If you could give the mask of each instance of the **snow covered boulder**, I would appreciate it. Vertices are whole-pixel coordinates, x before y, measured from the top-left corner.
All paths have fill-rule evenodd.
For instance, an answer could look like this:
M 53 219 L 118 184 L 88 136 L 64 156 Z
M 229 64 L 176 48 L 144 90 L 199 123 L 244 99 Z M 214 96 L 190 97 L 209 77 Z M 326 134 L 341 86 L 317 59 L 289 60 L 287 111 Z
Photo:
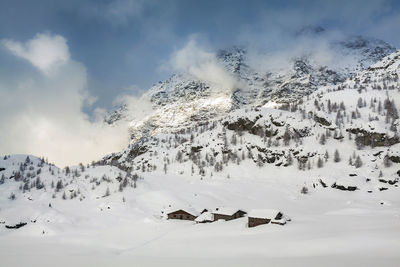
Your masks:
M 326 117 L 326 115 L 321 112 L 316 112 L 314 115 L 314 121 L 316 121 L 316 122 L 321 124 L 322 125 L 327 126 L 331 126 L 332 123 L 330 119 Z
M 6 225 L 4 226 L 8 229 L 18 229 L 28 224 L 24 222 L 19 222 L 21 223 L 18 223 L 14 225 Z
M 396 163 L 400 163 L 400 144 L 396 144 L 396 145 L 391 146 L 389 150 L 388 157 L 392 162 Z
M 367 180 L 367 178 L 360 176 L 350 176 L 348 177 L 341 177 L 337 179 L 336 180 L 331 186 L 333 188 L 344 191 L 354 191 L 358 190 L 364 186 Z

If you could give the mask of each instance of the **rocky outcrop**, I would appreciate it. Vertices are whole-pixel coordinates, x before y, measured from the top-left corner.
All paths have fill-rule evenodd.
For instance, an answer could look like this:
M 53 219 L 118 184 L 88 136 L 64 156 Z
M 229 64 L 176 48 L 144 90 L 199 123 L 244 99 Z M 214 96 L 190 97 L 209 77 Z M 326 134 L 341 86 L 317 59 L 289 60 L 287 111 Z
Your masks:
M 5 225 L 5 228 L 10 229 L 18 229 L 28 224 L 24 222 L 20 222 L 20 223 L 13 225 Z
M 397 136 L 389 137 L 384 133 L 379 133 L 366 131 L 365 129 L 355 128 L 348 128 L 350 129 L 346 129 L 346 131 L 357 135 L 355 139 L 356 144 L 366 146 L 371 146 L 375 147 L 380 146 L 390 146 L 396 144 L 400 142 L 399 138 Z
M 146 145 L 142 146 L 137 144 L 133 146 L 130 151 L 128 155 L 129 155 L 130 158 L 136 158 L 136 157 L 145 153 L 148 151 L 148 147 Z
M 299 129 L 293 128 L 293 132 L 299 137 L 305 137 L 310 135 L 311 129 L 307 127 Z
M 200 152 L 203 148 L 203 146 L 192 146 L 191 149 L 191 153 L 196 153 Z
M 389 159 L 390 160 L 395 163 L 400 163 L 400 156 L 396 156 L 392 155 L 388 157 Z
M 322 117 L 320 117 L 316 115 L 314 115 L 314 121 L 317 121 L 315 122 L 322 124 L 320 125 L 329 126 L 331 125 L 331 122 L 330 122 L 324 118 Z
M 252 134 L 259 134 L 262 129 L 262 127 L 258 125 L 256 125 L 257 120 L 261 118 L 263 116 L 259 115 L 253 121 L 247 118 L 238 118 L 236 121 L 232 122 L 226 121 L 223 123 L 226 128 L 237 132 L 244 131 L 248 132 Z M 277 132 L 272 132 L 267 130 L 265 134 L 267 135 L 265 136 L 270 136 L 275 135 L 273 134 Z
M 358 189 L 357 186 L 349 186 L 339 185 L 335 182 L 331 187 L 339 190 L 346 191 L 354 191 Z
M 319 179 L 320 184 L 324 187 L 322 188 L 324 188 L 328 187 L 326 183 L 321 179 Z
M 382 183 L 387 183 L 391 185 L 396 185 L 394 184 L 398 183 L 398 179 L 391 180 L 379 179 L 378 181 Z
M 276 126 L 279 127 L 281 127 L 285 125 L 285 122 L 276 120 L 272 117 L 271 118 L 271 123 Z

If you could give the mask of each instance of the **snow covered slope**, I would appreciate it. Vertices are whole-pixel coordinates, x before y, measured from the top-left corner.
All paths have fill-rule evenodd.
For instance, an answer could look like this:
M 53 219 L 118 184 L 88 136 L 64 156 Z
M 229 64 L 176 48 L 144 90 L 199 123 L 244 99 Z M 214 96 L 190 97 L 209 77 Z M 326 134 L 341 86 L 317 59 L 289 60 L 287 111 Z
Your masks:
M 149 117 L 133 123 L 134 138 L 125 150 L 106 156 L 97 162 L 61 169 L 45 160 L 29 155 L 4 155 L 0 160 L 0 240 L 0 255 L 7 266 L 27 265 L 23 257 L 15 257 L 15 251 L 32 260 L 31 265 L 55 264 L 85 266 L 118 264 L 122 266 L 132 265 L 132 258 L 140 266 L 225 264 L 240 266 L 265 266 L 266 261 L 274 265 L 326 266 L 340 259 L 343 265 L 375 266 L 379 264 L 394 266 L 398 265 L 400 202 L 399 194 L 400 162 L 400 122 L 399 118 L 400 84 L 400 51 L 393 52 L 367 68 L 363 64 L 369 61 L 359 61 L 361 68 L 350 72 L 322 70 L 304 61 L 295 61 L 296 67 L 282 76 L 285 82 L 277 82 L 275 74 L 268 75 L 270 84 L 266 85 L 245 63 L 245 50 L 235 49 L 218 54 L 227 69 L 244 81 L 251 90 L 214 94 L 206 83 L 194 80 L 186 74 L 179 74 L 149 90 L 155 112 Z M 206 224 L 166 220 L 166 211 L 172 207 L 207 208 L 211 210 L 221 205 L 249 211 L 253 209 L 278 209 L 293 220 L 285 226 L 266 225 L 248 229 L 246 218 L 231 221 Z M 372 61 L 389 51 L 371 48 L 371 41 L 357 38 L 340 46 L 348 46 L 348 51 L 364 51 Z M 128 110 L 123 107 L 108 122 L 129 118 Z M 269 85 L 273 90 L 264 95 Z

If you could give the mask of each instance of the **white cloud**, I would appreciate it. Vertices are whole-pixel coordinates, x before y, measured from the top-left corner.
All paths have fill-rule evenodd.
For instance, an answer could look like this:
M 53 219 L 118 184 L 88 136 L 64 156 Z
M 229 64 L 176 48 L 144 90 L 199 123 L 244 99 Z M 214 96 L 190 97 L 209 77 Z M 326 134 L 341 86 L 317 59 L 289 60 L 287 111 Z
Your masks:
M 81 64 L 70 59 L 65 39 L 59 35 L 54 36 L 47 34 L 38 34 L 35 38 L 23 44 L 8 40 L 2 42 L 16 55 L 25 58 L 47 74 L 51 72 L 51 75 L 41 75 L 37 73 L 20 73 L 14 77 L 0 80 L 0 99 L 7 99 L 0 106 L 0 151 L 5 154 L 26 153 L 48 157 L 50 161 L 62 166 L 99 159 L 107 153 L 118 151 L 127 146 L 129 138 L 126 125 L 122 124 L 111 126 L 104 124 L 100 115 L 92 119 L 82 111 L 83 106 L 94 101 L 87 90 L 87 76 L 85 67 Z M 51 56 L 43 52 L 50 48 Z M 97 115 L 105 112 L 101 110 L 96 110 Z M 53 64 L 58 65 L 55 70 Z M 9 48 L 17 48 L 13 50 Z
M 207 51 L 198 44 L 195 37 L 191 37 L 183 48 L 174 52 L 169 61 L 164 68 L 172 69 L 179 73 L 188 73 L 200 80 L 207 81 L 215 92 L 231 92 L 237 85 L 238 81 L 221 66 L 216 57 L 215 53 Z
M 345 50 L 338 43 L 350 37 L 339 31 L 325 31 L 318 34 L 312 34 L 296 35 L 292 33 L 274 33 L 274 42 L 282 44 L 276 45 L 268 46 L 268 38 L 267 34 L 263 35 L 256 33 L 248 34 L 245 38 L 254 40 L 254 43 L 248 45 L 247 61 L 248 65 L 253 68 L 258 72 L 262 74 L 269 72 L 277 72 L 282 71 L 286 74 L 288 69 L 292 69 L 294 60 L 305 57 L 313 66 L 328 66 L 333 70 L 342 70 L 346 68 L 354 68 L 358 63 L 358 56 L 356 53 L 347 55 Z M 261 39 L 256 39 L 260 36 Z
M 118 105 L 125 105 L 127 109 L 128 113 L 130 117 L 129 120 L 132 121 L 137 122 L 142 120 L 152 115 L 154 111 L 152 107 L 152 104 L 148 96 L 144 94 L 138 97 L 131 95 L 127 94 L 125 95 L 119 95 L 116 99 L 114 103 Z
M 15 55 L 22 58 L 27 60 L 33 65 L 39 69 L 44 73 L 49 74 L 52 69 L 69 61 L 70 59 L 70 55 L 66 39 L 59 35 L 37 34 L 35 37 L 24 44 L 8 39 L 2 40 L 3 45 L 10 51 Z

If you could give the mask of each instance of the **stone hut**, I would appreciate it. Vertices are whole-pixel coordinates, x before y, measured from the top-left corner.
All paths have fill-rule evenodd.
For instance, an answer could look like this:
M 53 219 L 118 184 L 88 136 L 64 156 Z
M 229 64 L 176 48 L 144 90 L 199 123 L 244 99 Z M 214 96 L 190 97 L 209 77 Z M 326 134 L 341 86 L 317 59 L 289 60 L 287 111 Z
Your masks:
M 247 214 L 246 212 L 236 208 L 224 207 L 219 207 L 210 212 L 213 214 L 214 220 L 215 221 L 222 219 L 227 221 L 235 219 L 242 217 L 244 217 L 245 214 Z
M 198 214 L 195 210 L 187 209 L 177 209 L 175 210 L 171 210 L 171 211 L 167 213 L 168 219 L 189 220 L 193 222 L 198 215 Z
M 282 225 L 286 224 L 287 217 L 286 219 L 283 214 L 279 210 L 269 209 L 256 209 L 251 211 L 250 211 L 248 215 L 248 227 L 253 227 L 264 224 L 270 224 L 268 223 Z

